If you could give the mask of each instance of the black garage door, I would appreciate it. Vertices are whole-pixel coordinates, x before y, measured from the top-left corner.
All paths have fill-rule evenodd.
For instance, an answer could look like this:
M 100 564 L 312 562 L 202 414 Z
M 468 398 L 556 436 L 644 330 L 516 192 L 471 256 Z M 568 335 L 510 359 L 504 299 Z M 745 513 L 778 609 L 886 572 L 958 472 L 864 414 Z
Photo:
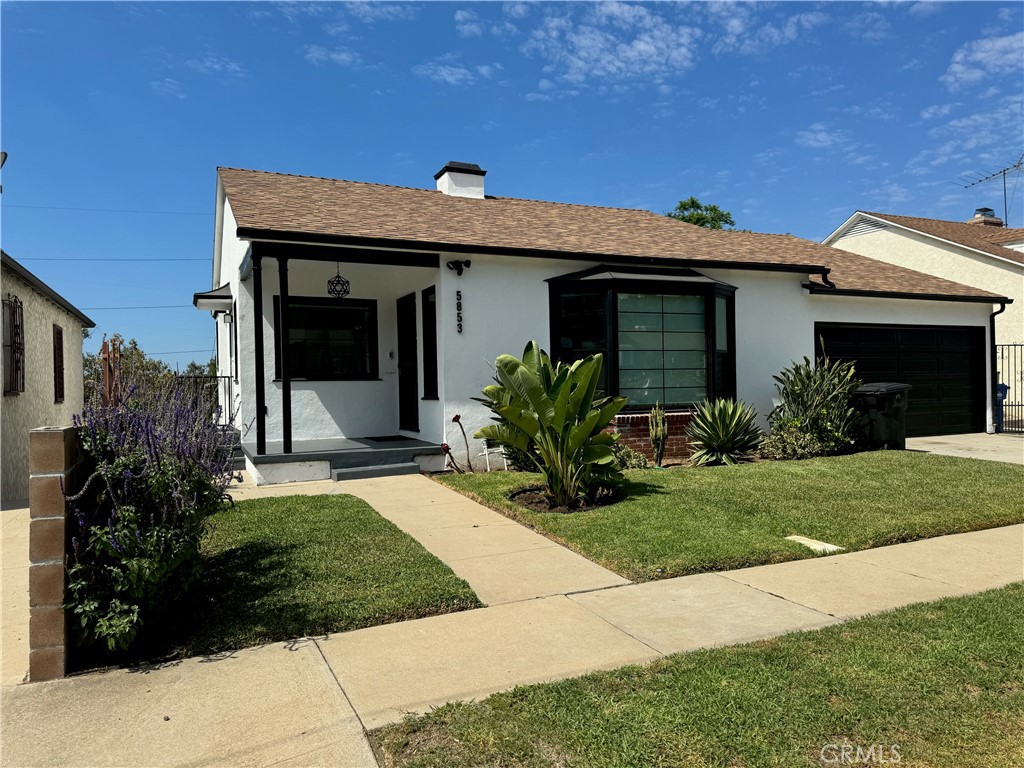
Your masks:
M 912 385 L 907 414 L 907 433 L 909 437 L 978 432 L 985 431 L 986 376 L 985 371 L 985 331 L 979 327 L 937 326 L 908 326 L 817 323 L 815 327 L 818 354 L 826 353 L 830 358 L 855 361 L 857 377 L 865 382 L 900 382 Z

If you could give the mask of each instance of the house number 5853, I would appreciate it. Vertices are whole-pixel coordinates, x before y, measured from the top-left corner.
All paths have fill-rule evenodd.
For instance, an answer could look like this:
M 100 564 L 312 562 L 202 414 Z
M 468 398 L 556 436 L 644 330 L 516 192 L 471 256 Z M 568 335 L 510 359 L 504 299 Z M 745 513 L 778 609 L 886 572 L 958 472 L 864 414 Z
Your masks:
M 462 311 L 463 307 L 462 302 L 462 294 L 461 290 L 456 290 L 456 309 L 457 331 L 460 335 L 463 331 L 463 316 Z

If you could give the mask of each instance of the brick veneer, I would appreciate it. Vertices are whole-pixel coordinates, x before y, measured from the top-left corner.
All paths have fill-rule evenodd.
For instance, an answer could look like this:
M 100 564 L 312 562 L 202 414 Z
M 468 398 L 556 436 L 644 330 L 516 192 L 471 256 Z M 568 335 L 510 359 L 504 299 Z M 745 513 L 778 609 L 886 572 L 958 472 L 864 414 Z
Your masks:
M 612 429 L 621 435 L 620 441 L 631 448 L 645 454 L 649 459 L 653 460 L 653 449 L 650 442 L 649 423 L 648 413 L 639 413 L 619 414 L 612 423 Z M 693 416 L 693 411 L 673 411 L 665 413 L 668 429 L 664 459 L 686 459 L 692 452 L 692 448 L 686 434 L 686 428 Z
M 81 465 L 75 428 L 70 427 L 60 428 L 46 427 L 32 430 L 29 436 L 29 503 L 30 507 L 29 568 L 30 621 L 29 628 L 29 680 L 33 682 L 56 679 L 64 676 L 67 662 L 67 623 L 62 605 L 65 599 L 67 534 L 67 506 L 62 488 L 71 494 L 79 480 L 78 470 Z

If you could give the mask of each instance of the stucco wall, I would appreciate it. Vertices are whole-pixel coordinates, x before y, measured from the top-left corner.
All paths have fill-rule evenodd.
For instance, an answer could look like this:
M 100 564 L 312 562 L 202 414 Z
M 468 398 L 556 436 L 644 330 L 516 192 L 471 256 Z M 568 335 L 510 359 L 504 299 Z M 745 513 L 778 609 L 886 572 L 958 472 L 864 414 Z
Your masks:
M 834 242 L 832 246 L 872 258 L 912 269 L 1009 297 L 1015 302 L 1007 306 L 1006 311 L 996 318 L 996 342 L 1002 344 L 1024 342 L 1024 265 L 1004 262 L 909 231 L 888 228 L 860 235 L 845 237 Z
M 30 287 L 16 276 L 4 270 L 0 279 L 0 294 L 6 297 L 8 293 L 17 295 L 23 303 L 25 342 L 25 391 L 18 395 L 5 395 L 0 402 L 0 432 L 2 436 L 0 443 L 0 496 L 3 500 L 24 499 L 28 497 L 28 431 L 37 427 L 70 425 L 73 415 L 82 411 L 84 395 L 82 349 L 82 325 L 80 321 Z M 53 324 L 63 327 L 64 357 L 64 403 L 54 403 Z

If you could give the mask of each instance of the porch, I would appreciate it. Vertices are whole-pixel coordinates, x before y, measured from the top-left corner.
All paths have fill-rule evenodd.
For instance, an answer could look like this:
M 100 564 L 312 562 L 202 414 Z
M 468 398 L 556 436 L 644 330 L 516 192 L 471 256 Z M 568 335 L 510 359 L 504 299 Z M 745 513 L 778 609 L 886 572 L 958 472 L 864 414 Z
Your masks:
M 386 435 L 363 438 L 340 438 L 311 440 L 292 440 L 290 453 L 285 451 L 283 441 L 267 441 L 266 452 L 260 455 L 253 444 L 241 444 L 247 470 L 258 485 L 289 481 L 330 479 L 334 480 L 355 479 L 385 475 L 410 474 L 426 471 L 440 471 L 445 466 L 441 445 L 400 435 Z

